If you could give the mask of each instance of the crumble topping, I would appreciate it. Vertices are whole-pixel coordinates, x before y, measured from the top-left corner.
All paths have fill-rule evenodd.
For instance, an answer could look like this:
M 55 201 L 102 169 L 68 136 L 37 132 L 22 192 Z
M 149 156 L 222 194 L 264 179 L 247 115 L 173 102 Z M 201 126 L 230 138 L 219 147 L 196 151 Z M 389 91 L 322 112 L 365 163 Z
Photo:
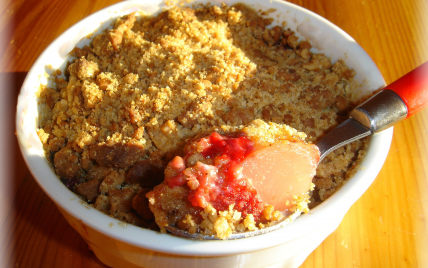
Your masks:
M 307 134 L 307 141 L 315 143 L 331 129 L 347 118 L 347 113 L 359 100 L 351 98 L 352 83 L 355 73 L 340 60 L 333 63 L 324 54 L 312 54 L 310 40 L 301 40 L 290 30 L 279 26 L 269 27 L 272 20 L 241 4 L 231 6 L 207 6 L 194 9 L 173 7 L 155 17 L 130 14 L 116 20 L 113 28 L 95 37 L 90 47 L 75 48 L 72 53 L 76 58 L 67 69 L 54 73 L 55 88 L 41 86 L 39 93 L 41 107 L 39 136 L 54 170 L 67 187 L 96 208 L 115 218 L 143 227 L 157 229 L 146 194 L 163 181 L 166 163 L 182 152 L 186 141 L 214 128 L 231 128 L 248 124 L 255 119 L 287 125 Z M 320 163 L 313 181 L 315 185 L 310 205 L 315 206 L 333 194 L 356 169 L 368 143 L 367 139 L 357 141 L 333 152 Z M 224 227 L 228 217 L 233 220 L 235 214 L 219 214 L 218 228 Z M 251 224 L 251 219 L 245 219 L 247 229 Z M 178 196 L 184 194 L 177 190 L 174 194 Z

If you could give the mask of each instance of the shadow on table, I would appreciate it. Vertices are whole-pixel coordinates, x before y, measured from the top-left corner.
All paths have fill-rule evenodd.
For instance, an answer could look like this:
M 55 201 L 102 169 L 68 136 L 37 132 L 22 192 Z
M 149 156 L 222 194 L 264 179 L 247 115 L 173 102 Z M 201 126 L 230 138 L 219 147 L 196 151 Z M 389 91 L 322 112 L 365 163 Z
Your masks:
M 21 86 L 26 76 L 27 72 L 14 72 L 10 73 L 0 73 L 0 145 L 1 150 L 0 177 L 0 266 L 11 267 L 106 267 L 97 259 L 77 232 L 69 226 L 54 204 L 38 185 L 27 168 L 19 149 L 18 142 L 15 135 L 15 119 L 17 99 Z

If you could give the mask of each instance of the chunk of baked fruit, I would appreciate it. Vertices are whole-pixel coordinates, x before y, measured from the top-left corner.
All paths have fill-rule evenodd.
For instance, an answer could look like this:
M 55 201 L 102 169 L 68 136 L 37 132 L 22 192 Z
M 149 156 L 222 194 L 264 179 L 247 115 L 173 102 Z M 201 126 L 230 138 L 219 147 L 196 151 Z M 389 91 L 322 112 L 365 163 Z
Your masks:
M 286 125 L 282 125 L 255 120 L 245 127 L 231 128 L 226 127 L 220 128 L 205 136 L 190 141 L 185 148 L 184 157 L 176 156 L 168 165 L 165 171 L 165 180 L 147 194 L 150 208 L 154 214 L 156 222 L 164 233 L 167 226 L 174 226 L 192 233 L 211 235 L 224 239 L 234 233 L 266 227 L 284 219 L 295 213 L 308 212 L 309 193 L 313 188 L 312 179 L 315 174 L 320 155 L 317 146 L 303 142 L 306 135 Z

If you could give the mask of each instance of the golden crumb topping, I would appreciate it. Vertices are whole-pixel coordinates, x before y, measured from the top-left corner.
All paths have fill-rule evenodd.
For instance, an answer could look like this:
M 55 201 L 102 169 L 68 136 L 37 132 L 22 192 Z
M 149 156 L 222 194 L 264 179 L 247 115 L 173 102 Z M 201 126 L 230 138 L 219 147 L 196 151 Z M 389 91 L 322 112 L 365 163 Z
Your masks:
M 133 13 L 117 19 L 113 28 L 95 36 L 90 46 L 74 49 L 72 53 L 76 58 L 63 72 L 54 74 L 55 88 L 42 87 L 38 93 L 41 107 L 39 136 L 56 173 L 67 186 L 97 208 L 112 216 L 137 225 L 155 229 L 145 194 L 162 181 L 165 163 L 182 151 L 187 140 L 213 128 L 228 128 L 246 125 L 255 119 L 287 125 L 307 134 L 307 141 L 315 142 L 330 129 L 342 121 L 356 100 L 351 99 L 352 81 L 355 73 L 340 60 L 333 63 L 324 54 L 312 54 L 310 40 L 301 40 L 289 29 L 269 25 L 272 20 L 241 4 L 231 6 L 206 6 L 193 9 L 172 7 L 155 17 Z M 332 194 L 354 170 L 363 154 L 366 142 L 358 141 L 333 153 L 322 162 L 314 179 L 315 187 L 312 204 L 317 204 Z M 263 127 L 256 134 L 264 138 Z M 222 220 L 217 226 L 226 226 Z M 270 141 L 260 138 L 261 143 Z

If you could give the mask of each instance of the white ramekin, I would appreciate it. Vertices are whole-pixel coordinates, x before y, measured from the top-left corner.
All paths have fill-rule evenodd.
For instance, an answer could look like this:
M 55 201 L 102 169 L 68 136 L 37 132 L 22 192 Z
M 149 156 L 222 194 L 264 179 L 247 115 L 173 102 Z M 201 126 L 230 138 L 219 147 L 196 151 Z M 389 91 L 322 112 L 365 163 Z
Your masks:
M 298 267 L 313 250 L 331 233 L 335 230 L 350 207 L 366 190 L 376 177 L 387 156 L 392 137 L 392 128 L 372 137 L 366 156 L 362 163 L 362 167 L 353 178 L 349 179 L 334 195 L 307 214 L 301 216 L 290 225 L 273 232 L 259 236 L 231 241 L 204 241 L 185 239 L 144 229 L 124 223 L 108 216 L 91 207 L 66 188 L 55 175 L 48 165 L 41 143 L 36 133 L 38 117 L 38 109 L 36 93 L 41 83 L 48 84 L 47 77 L 53 69 L 64 68 L 69 58 L 68 54 L 76 45 L 81 46 L 89 44 L 94 33 L 111 26 L 112 21 L 116 18 L 134 11 L 141 10 L 149 14 L 155 14 L 165 7 L 164 0 L 134 0 L 121 2 L 95 13 L 79 22 L 60 36 L 44 51 L 31 68 L 23 84 L 18 100 L 16 126 L 20 148 L 29 169 L 40 186 L 56 204 L 71 226 L 77 230 L 100 260 L 107 265 L 114 267 Z M 270 16 L 275 19 L 274 25 L 287 20 L 287 27 L 296 32 L 299 37 L 310 39 L 314 47 L 312 51 L 324 53 L 334 61 L 342 59 L 357 72 L 356 80 L 360 86 L 355 93 L 364 94 L 380 88 L 386 84 L 375 64 L 361 47 L 348 35 L 336 26 L 319 16 L 298 6 L 285 2 L 273 0 L 269 1 L 246 0 L 242 1 L 256 9 L 276 9 Z M 237 0 L 225 0 L 225 4 L 234 4 Z M 219 0 L 211 0 L 211 4 L 220 4 Z

